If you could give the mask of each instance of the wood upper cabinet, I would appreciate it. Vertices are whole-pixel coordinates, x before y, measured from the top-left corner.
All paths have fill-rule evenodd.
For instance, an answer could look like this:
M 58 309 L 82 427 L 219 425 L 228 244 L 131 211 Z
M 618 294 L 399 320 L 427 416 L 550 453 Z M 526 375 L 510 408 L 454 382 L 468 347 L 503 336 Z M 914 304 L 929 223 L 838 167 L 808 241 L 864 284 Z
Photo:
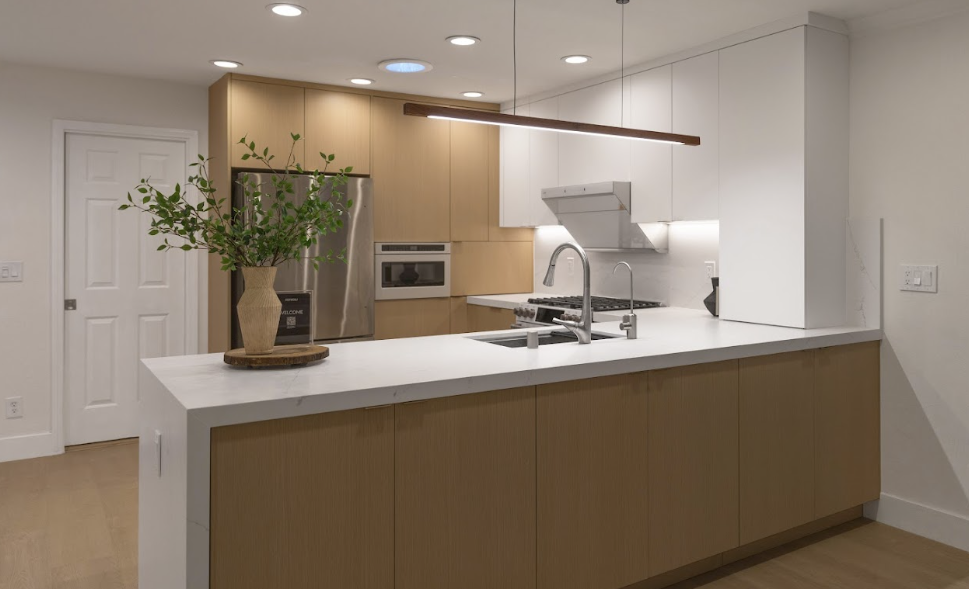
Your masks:
M 451 122 L 450 129 L 450 147 L 451 241 L 489 241 L 489 167 L 490 135 L 494 129 L 485 125 L 469 123 Z
M 860 344 L 823 348 L 816 351 L 816 504 L 815 517 L 821 517 L 880 498 L 880 410 L 879 341 Z
M 371 145 L 371 96 L 307 88 L 305 92 L 306 113 L 305 144 L 305 168 L 323 170 L 324 164 L 319 153 L 333 154 L 337 157 L 329 166 L 330 172 L 352 166 L 352 174 L 370 175 Z
M 399 300 L 383 300 L 375 302 L 375 339 L 378 340 L 450 334 L 450 298 L 429 298 L 427 299 Z
M 396 406 L 396 472 L 395 481 L 396 589 L 535 589 L 535 515 L 536 511 L 535 476 L 535 388 L 530 387 L 477 394 L 456 396 Z
M 270 154 L 275 156 L 273 163 L 283 167 L 292 146 L 291 133 L 304 135 L 304 122 L 305 110 L 304 89 L 299 87 L 233 79 L 231 83 L 230 116 L 233 167 L 262 168 L 260 163 L 249 160 L 243 160 L 242 156 L 249 151 L 237 143 L 243 136 L 255 143 L 260 154 L 267 146 Z M 297 162 L 304 163 L 304 140 L 296 144 L 294 154 Z
M 815 432 L 815 350 L 802 351 L 740 360 L 739 390 L 740 450 L 740 543 L 745 544 L 807 523 L 815 519 Z
M 373 150 L 372 173 L 374 184 L 374 233 L 376 242 L 450 242 L 450 122 L 403 115 L 404 101 L 373 96 Z
M 345 587 L 364 589 L 394 589 L 394 407 L 384 407 L 322 414 L 214 428 L 211 435 L 211 494 L 210 583 L 211 589 L 239 589 Z
M 451 296 L 463 296 L 519 293 L 532 291 L 533 287 L 534 248 L 532 242 L 503 241 L 505 242 L 464 242 L 452 244 L 451 265 Z
M 537 503 L 538 589 L 617 589 L 646 579 L 650 572 L 647 560 L 647 399 L 645 374 L 623 375 L 539 386 L 537 396 Z
M 664 222 L 672 220 L 672 169 L 673 145 L 639 141 L 628 141 L 630 152 L 629 174 L 631 182 L 631 220 L 638 223 Z M 629 79 L 629 127 L 665 132 L 672 131 L 672 66 L 664 66 L 633 75 Z
M 694 221 L 715 220 L 719 218 L 719 52 L 716 51 L 672 64 L 672 133 L 701 136 L 701 145 L 696 147 L 676 146 L 672 148 L 672 221 Z
M 649 551 L 650 573 L 654 576 L 723 552 L 738 546 L 738 361 L 728 361 L 649 372 L 648 413 L 649 499 Z

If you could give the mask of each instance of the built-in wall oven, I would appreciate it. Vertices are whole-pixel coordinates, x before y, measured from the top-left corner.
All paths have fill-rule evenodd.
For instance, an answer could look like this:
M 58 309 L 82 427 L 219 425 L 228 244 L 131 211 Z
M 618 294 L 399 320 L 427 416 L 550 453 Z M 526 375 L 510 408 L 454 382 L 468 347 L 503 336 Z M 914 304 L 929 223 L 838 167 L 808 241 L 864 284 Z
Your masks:
M 375 300 L 409 299 L 450 297 L 450 243 L 376 243 L 375 248 Z

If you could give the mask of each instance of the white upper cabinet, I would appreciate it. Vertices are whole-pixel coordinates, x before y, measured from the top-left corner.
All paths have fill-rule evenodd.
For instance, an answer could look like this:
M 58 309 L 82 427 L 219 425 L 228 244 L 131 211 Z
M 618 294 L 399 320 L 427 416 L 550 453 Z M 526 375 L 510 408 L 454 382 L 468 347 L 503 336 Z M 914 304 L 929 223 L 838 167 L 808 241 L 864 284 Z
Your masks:
M 500 227 L 530 227 L 529 194 L 529 173 L 530 167 L 529 130 L 513 127 L 500 127 L 500 174 L 501 178 L 500 209 Z M 528 115 L 528 105 L 518 107 L 518 114 Z
M 796 28 L 724 49 L 720 53 L 720 317 L 724 319 L 802 328 L 842 325 L 845 317 L 845 258 L 848 191 L 848 38 L 844 35 L 808 26 Z
M 631 220 L 638 223 L 664 222 L 672 220 L 672 145 L 630 140 L 625 140 L 630 150 L 629 174 L 631 182 Z M 671 132 L 672 122 L 672 66 L 665 66 L 633 75 L 629 79 L 629 118 L 628 127 L 662 132 Z
M 559 134 L 558 142 L 559 156 L 558 185 L 565 186 L 610 181 L 629 181 L 630 140 L 574 134 Z M 558 118 L 568 121 L 614 126 L 621 126 L 622 92 L 621 80 L 614 80 L 558 96 Z
M 528 195 L 529 217 L 528 226 L 557 225 L 559 221 L 541 198 L 541 191 L 546 188 L 559 186 L 559 141 L 562 134 L 551 131 L 541 131 L 531 130 L 530 135 L 530 162 Z M 558 119 L 558 98 L 551 98 L 530 104 L 530 117 Z
M 719 134 L 719 52 L 713 52 L 672 64 L 672 133 L 700 136 L 702 144 L 698 147 L 676 146 L 672 148 L 672 221 L 694 221 L 715 220 L 719 218 L 719 159 L 720 155 Z

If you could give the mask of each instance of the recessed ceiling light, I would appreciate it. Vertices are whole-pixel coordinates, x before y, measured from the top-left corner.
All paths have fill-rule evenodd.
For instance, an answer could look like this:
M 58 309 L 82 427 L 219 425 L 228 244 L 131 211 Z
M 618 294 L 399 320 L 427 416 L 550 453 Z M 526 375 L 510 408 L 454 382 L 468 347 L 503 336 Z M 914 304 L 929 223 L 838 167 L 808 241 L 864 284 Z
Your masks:
M 469 98 L 479 98 L 485 95 L 483 94 L 485 93 L 478 91 L 466 91 L 468 92 L 463 92 L 462 96 Z
M 380 69 L 396 73 L 419 73 L 429 71 L 434 68 L 431 64 L 425 61 L 413 59 L 393 59 L 384 61 L 379 64 Z
M 463 46 L 468 46 L 473 45 L 481 41 L 479 38 L 472 36 L 462 35 L 448 37 L 446 40 L 454 45 Z
M 233 69 L 237 68 L 243 65 L 242 63 L 234 61 L 226 60 L 212 60 L 210 63 L 220 68 Z
M 295 17 L 301 15 L 307 11 L 304 7 L 295 4 L 279 3 L 275 3 L 267 6 L 267 8 L 277 15 L 288 17 Z
M 352 78 L 348 80 L 353 84 L 360 85 L 370 85 L 374 83 L 374 80 L 370 79 L 362 78 Z
M 586 63 L 591 60 L 591 57 L 583 55 L 571 55 L 560 58 L 565 62 L 571 64 L 582 64 Z

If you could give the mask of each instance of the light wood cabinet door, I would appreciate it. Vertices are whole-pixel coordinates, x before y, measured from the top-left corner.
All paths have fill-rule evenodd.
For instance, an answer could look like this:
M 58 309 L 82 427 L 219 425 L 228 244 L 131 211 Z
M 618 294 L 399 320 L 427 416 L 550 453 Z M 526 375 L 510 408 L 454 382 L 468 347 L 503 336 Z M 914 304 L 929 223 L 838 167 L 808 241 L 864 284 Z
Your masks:
M 373 97 L 373 151 L 372 172 L 374 183 L 374 233 L 376 242 L 449 242 L 450 238 L 450 122 L 403 115 L 403 100 Z
M 716 220 L 719 216 L 719 52 L 714 51 L 700 56 L 678 62 L 672 65 L 672 132 L 682 134 L 701 136 L 701 145 L 694 147 L 672 147 L 672 217 L 674 221 L 693 221 Z
M 456 296 L 464 296 L 532 292 L 534 280 L 533 272 L 534 256 L 532 242 L 508 242 L 464 242 L 452 244 L 451 265 L 451 295 Z
M 645 374 L 624 375 L 538 386 L 537 403 L 538 589 L 617 589 L 646 579 L 649 573 L 647 549 L 647 399 Z
M 394 589 L 394 408 L 384 407 L 322 414 L 214 428 L 211 434 L 211 496 L 210 585 L 212 589 L 239 589 L 345 587 L 364 589 Z
M 452 122 L 450 128 L 450 137 L 451 161 L 450 165 L 451 223 L 451 241 L 489 241 L 489 149 L 490 133 L 496 129 L 490 126 L 468 123 Z
M 880 408 L 879 341 L 860 344 L 823 348 L 816 351 L 816 517 L 820 518 L 879 498 L 880 492 Z
M 396 300 L 375 301 L 375 339 L 377 340 L 450 334 L 450 298 L 433 298 L 431 299 Z
M 236 80 L 232 80 L 230 107 L 232 154 L 232 166 L 263 169 L 262 163 L 241 159 L 249 150 L 237 143 L 244 135 L 249 141 L 254 142 L 260 154 L 268 147 L 270 155 L 274 155 L 273 164 L 283 168 L 293 146 L 291 133 L 304 135 L 305 110 L 304 89 L 300 87 Z M 304 139 L 296 143 L 293 153 L 297 162 L 304 162 Z
M 651 575 L 657 575 L 720 553 L 738 546 L 738 361 L 729 361 L 649 372 L 648 437 L 650 496 L 649 509 L 649 558 Z
M 746 544 L 807 523 L 814 519 L 815 482 L 814 473 L 815 351 L 809 350 L 740 360 L 739 400 L 740 436 L 740 544 Z
M 333 154 L 337 156 L 329 166 L 329 171 L 334 172 L 352 165 L 352 174 L 370 175 L 371 143 L 371 96 L 313 89 L 305 89 L 306 110 L 305 149 L 305 168 L 323 170 L 325 164 L 319 153 Z
M 535 389 L 530 387 L 451 397 L 396 406 L 396 544 L 396 589 L 535 589 Z
M 672 160 L 674 147 L 666 144 L 638 141 L 630 141 L 629 173 L 631 182 L 631 221 L 638 223 L 664 222 L 672 220 Z M 666 132 L 672 132 L 672 66 L 667 65 L 631 76 L 629 80 L 629 127 Z

